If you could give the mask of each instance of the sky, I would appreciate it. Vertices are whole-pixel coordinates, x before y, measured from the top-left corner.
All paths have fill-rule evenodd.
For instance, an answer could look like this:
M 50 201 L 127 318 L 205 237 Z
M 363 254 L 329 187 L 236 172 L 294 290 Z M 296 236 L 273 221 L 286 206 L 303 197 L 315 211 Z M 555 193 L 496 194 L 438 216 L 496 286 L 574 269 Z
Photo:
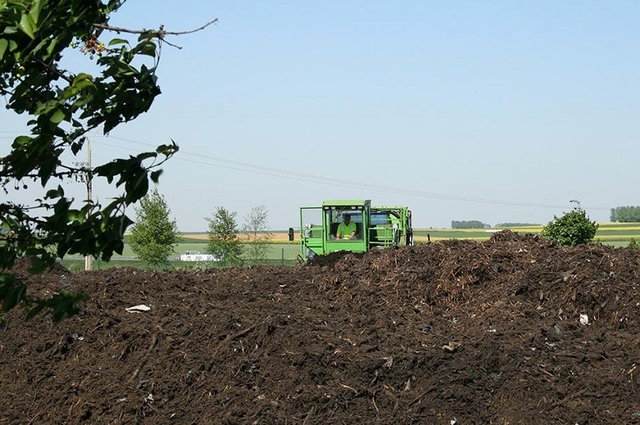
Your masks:
M 135 29 L 164 27 L 168 31 L 190 31 L 217 17 L 218 23 L 196 33 L 168 38 L 177 48 L 164 44 L 158 75 L 162 92 L 148 113 L 106 135 L 97 132 L 91 135 L 93 164 L 129 155 L 175 140 L 181 150 L 164 167 L 158 190 L 164 196 L 181 232 L 207 231 L 207 219 L 220 206 L 237 213 L 239 225 L 254 206 L 263 205 L 269 210 L 269 229 L 285 229 L 299 225 L 299 206 L 321 205 L 327 199 L 371 199 L 373 204 L 409 206 L 415 228 L 450 227 L 452 220 L 478 220 L 491 225 L 508 222 L 544 224 L 572 208 L 576 199 L 594 221 L 607 222 L 612 207 L 640 204 L 638 185 L 640 122 L 640 2 L 572 0 L 502 1 L 359 0 L 347 1 L 200 1 L 166 2 L 130 0 L 111 18 L 111 25 Z M 23 120 L 3 108 L 0 112 L 0 153 L 8 151 L 12 138 L 24 131 Z M 93 193 L 103 204 L 118 191 L 97 181 Z M 84 186 L 70 181 L 66 190 L 82 199 Z M 81 68 L 89 59 L 81 56 L 70 61 Z

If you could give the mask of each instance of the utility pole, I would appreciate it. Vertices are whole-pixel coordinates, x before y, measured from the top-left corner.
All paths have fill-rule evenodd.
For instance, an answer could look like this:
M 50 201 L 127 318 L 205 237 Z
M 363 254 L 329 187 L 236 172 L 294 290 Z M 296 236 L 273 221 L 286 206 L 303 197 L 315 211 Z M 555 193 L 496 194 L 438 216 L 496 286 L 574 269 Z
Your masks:
M 80 175 L 80 181 L 85 182 L 87 190 L 87 202 L 91 203 L 93 198 L 92 191 L 92 166 L 91 145 L 91 141 L 87 136 L 86 140 L 87 152 L 87 158 L 86 162 L 77 162 L 74 164 L 84 171 L 84 173 Z M 92 257 L 88 255 L 84 257 L 84 270 L 88 271 L 92 269 Z

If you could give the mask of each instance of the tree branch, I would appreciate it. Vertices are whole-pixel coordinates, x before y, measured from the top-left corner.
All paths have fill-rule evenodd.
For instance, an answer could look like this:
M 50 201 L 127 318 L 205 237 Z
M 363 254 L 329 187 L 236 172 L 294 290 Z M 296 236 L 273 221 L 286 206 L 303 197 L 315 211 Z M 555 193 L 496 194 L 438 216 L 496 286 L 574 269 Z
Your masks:
M 219 19 L 215 18 L 202 26 L 196 29 L 178 32 L 165 31 L 162 24 L 158 30 L 133 30 L 125 28 L 111 26 L 107 24 L 93 24 L 93 27 L 104 30 L 117 32 L 119 33 L 121 32 L 133 34 L 150 34 L 162 38 L 167 35 L 182 35 L 194 33 L 202 30 L 213 24 L 217 23 Z
M 73 81 L 70 77 L 66 76 L 63 72 L 58 69 L 53 67 L 46 63 L 40 60 L 36 60 L 36 64 L 37 63 L 46 69 L 62 78 L 72 85 Z

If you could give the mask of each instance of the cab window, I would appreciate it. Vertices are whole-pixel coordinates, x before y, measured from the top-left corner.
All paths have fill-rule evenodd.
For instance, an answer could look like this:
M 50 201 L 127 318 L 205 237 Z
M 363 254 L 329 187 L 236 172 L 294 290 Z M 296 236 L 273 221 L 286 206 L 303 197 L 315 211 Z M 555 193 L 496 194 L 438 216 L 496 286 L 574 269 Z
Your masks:
M 357 209 L 336 207 L 332 207 L 325 210 L 325 214 L 327 214 L 327 218 L 326 222 L 329 223 L 330 229 L 328 236 L 329 240 L 338 240 L 338 232 L 340 225 L 345 219 L 346 214 L 350 216 L 349 223 L 353 223 L 352 226 L 355 225 L 355 234 L 352 240 L 362 239 L 362 226 L 363 218 L 361 209 Z M 347 240 L 349 239 L 342 238 L 342 240 Z

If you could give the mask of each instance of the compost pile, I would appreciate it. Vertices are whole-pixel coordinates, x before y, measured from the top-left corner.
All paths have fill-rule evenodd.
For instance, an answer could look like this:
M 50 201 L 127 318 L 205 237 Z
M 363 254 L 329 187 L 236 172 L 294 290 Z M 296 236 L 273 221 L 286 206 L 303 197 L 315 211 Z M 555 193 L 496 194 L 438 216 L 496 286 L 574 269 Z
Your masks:
M 156 272 L 122 268 L 73 274 L 59 268 L 47 274 L 29 278 L 30 292 L 51 294 L 63 287 L 88 294 L 81 313 L 57 325 L 45 316 L 26 322 L 18 310 L 5 315 L 0 331 L 0 424 L 48 423 L 393 424 L 591 424 L 640 423 L 640 251 L 593 245 L 567 249 L 533 236 L 520 236 L 505 230 L 485 242 L 451 241 L 360 254 L 334 254 L 297 267 L 266 267 Z

